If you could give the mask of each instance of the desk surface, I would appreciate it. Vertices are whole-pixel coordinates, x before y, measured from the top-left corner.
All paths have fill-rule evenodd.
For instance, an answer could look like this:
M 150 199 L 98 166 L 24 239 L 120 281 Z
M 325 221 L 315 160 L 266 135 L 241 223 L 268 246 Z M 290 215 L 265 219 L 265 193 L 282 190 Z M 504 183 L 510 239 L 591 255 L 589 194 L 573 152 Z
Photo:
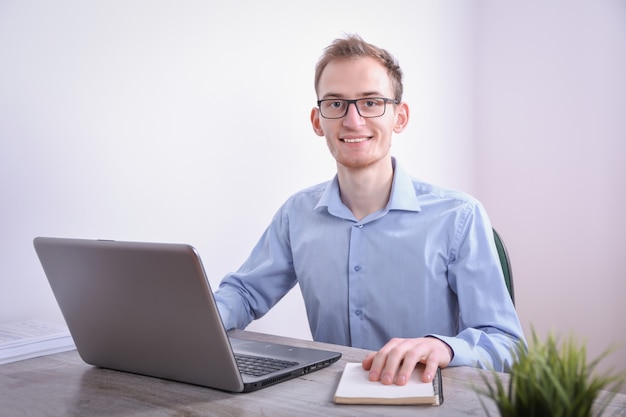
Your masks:
M 471 386 L 482 386 L 481 370 L 464 367 L 443 369 L 444 404 L 438 407 L 424 406 L 372 406 L 334 405 L 332 397 L 346 362 L 360 362 L 367 351 L 358 349 L 247 332 L 235 331 L 237 337 L 291 344 L 308 347 L 319 347 L 339 351 L 343 354 L 342 359 L 328 368 L 251 393 L 233 394 L 191 385 L 93 367 L 84 363 L 75 351 L 67 352 L 13 363 L 0 366 L 0 414 L 10 416 L 151 416 L 253 416 L 263 415 L 275 417 L 304 415 L 311 416 L 387 416 L 406 415 L 409 408 L 412 415 L 453 416 L 486 414 L 477 395 Z M 616 394 L 604 415 L 611 416 L 623 414 L 626 407 L 626 394 Z M 492 403 L 484 399 L 492 415 L 498 415 Z

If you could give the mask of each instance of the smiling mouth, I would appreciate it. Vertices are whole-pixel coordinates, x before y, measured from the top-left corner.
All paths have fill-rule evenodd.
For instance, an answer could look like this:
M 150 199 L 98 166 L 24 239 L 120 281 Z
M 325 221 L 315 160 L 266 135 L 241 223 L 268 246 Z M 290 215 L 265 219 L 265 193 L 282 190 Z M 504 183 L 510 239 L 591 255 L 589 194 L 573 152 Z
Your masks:
M 358 143 L 366 141 L 370 139 L 369 137 L 363 137 L 359 138 L 343 138 L 340 140 L 346 143 Z

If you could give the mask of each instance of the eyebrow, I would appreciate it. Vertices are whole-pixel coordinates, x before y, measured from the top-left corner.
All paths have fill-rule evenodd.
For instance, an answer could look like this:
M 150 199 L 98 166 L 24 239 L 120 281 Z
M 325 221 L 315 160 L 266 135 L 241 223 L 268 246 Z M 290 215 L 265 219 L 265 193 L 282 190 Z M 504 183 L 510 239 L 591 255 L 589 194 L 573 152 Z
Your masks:
M 371 91 L 367 92 L 364 92 L 357 95 L 357 98 L 378 97 L 384 97 L 384 95 L 377 91 Z M 320 99 L 330 99 L 335 98 L 340 99 L 344 99 L 347 97 L 343 95 L 336 93 L 327 93 Z

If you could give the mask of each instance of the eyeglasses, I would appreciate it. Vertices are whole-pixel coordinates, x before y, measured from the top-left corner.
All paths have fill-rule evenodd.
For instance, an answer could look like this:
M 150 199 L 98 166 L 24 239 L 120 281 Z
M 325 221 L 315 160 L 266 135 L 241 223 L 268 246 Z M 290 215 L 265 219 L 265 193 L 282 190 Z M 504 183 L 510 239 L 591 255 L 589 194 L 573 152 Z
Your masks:
M 317 101 L 321 116 L 328 119 L 336 119 L 343 118 L 347 113 L 350 104 L 354 104 L 359 115 L 364 118 L 371 118 L 383 116 L 386 109 L 386 105 L 389 101 L 394 104 L 400 104 L 397 100 L 386 98 L 365 98 L 349 100 L 343 99 L 336 99 L 325 99 Z

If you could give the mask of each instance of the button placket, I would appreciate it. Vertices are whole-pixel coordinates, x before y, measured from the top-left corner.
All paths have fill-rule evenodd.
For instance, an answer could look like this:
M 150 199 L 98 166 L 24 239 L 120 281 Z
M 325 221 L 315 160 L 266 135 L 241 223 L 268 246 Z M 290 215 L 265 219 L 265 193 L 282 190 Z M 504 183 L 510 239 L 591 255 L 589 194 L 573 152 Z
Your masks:
M 367 266 L 367 262 L 365 248 L 364 229 L 363 224 L 355 224 L 351 231 L 348 266 L 349 302 L 350 330 L 351 336 L 358 340 L 366 337 L 367 329 L 365 329 L 366 321 L 366 306 L 364 303 L 366 299 L 366 292 L 364 286 L 364 274 Z

